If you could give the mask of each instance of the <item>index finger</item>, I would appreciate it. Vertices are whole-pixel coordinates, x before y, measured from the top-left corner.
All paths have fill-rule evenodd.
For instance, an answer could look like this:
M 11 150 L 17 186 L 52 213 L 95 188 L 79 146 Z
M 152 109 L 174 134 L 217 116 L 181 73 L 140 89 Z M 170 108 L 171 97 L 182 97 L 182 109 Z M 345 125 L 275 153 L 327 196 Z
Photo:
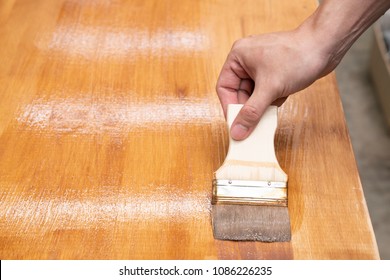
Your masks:
M 223 109 L 226 118 L 227 106 L 229 104 L 235 104 L 239 103 L 238 98 L 238 93 L 240 89 L 240 85 L 243 79 L 250 79 L 250 77 L 245 71 L 238 61 L 234 59 L 229 55 L 221 70 L 217 83 L 216 88 L 217 93 Z

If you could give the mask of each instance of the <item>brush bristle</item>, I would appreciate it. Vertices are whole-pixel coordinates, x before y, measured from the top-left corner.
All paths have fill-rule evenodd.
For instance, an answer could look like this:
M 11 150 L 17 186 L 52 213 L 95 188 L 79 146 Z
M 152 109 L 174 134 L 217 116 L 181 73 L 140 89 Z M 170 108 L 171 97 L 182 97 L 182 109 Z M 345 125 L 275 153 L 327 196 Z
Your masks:
M 212 206 L 212 219 L 214 236 L 216 239 L 229 240 L 248 240 L 268 242 L 275 242 L 290 241 L 291 237 L 290 222 L 288 208 L 283 206 L 249 205 L 253 202 L 258 202 L 260 193 L 255 192 L 247 197 L 246 196 L 243 189 L 241 195 L 236 194 L 242 190 L 236 190 L 229 193 L 229 191 L 224 192 L 220 197 L 213 197 L 212 201 L 217 204 Z M 233 182 L 236 180 L 248 181 L 287 182 L 289 177 L 280 167 L 276 157 L 274 145 L 274 137 L 277 126 L 277 106 L 270 106 L 263 115 L 260 121 L 249 137 L 241 141 L 236 141 L 229 136 L 229 149 L 223 164 L 214 174 L 214 179 L 219 180 L 228 180 Z M 227 114 L 228 129 L 230 130 L 233 122 L 243 105 L 241 104 L 229 104 Z M 270 186 L 271 193 L 261 195 L 262 199 L 272 198 L 273 199 L 283 199 L 287 204 L 287 190 L 280 192 L 280 188 L 276 193 Z M 239 201 L 243 196 L 254 201 L 240 201 L 247 204 L 219 204 L 220 198 L 228 197 L 231 202 L 236 195 Z M 219 192 L 213 190 L 213 196 L 218 196 Z M 253 198 L 252 194 L 258 195 Z
M 234 205 L 216 204 L 212 206 L 212 218 L 214 238 L 224 240 L 247 241 L 278 242 L 285 242 L 291 240 L 291 234 L 289 214 L 287 207 L 269 206 Z

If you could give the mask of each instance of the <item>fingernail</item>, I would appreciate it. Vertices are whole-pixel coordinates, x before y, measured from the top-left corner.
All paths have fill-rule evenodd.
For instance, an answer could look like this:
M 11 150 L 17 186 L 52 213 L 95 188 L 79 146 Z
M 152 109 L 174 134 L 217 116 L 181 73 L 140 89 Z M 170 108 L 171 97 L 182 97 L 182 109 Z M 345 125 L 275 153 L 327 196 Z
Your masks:
M 249 130 L 249 128 L 241 124 L 236 124 L 232 127 L 231 132 L 231 137 L 235 140 L 240 140 L 244 139 L 247 135 Z

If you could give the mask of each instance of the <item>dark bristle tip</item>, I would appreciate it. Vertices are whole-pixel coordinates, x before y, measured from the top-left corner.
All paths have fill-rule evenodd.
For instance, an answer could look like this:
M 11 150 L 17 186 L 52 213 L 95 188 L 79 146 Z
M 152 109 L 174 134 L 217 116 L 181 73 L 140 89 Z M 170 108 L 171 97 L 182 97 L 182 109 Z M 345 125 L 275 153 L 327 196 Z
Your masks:
M 279 242 L 287 242 L 291 240 L 291 233 L 289 213 L 287 207 L 269 206 L 237 205 L 228 205 L 218 204 L 212 206 L 212 221 L 214 238 L 223 240 L 246 241 Z

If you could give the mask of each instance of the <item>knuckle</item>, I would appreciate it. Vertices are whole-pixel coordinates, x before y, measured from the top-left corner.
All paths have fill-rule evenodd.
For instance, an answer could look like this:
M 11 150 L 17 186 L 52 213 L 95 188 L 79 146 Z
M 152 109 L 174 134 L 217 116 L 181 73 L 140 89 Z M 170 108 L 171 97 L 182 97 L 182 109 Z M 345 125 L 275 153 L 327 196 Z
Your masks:
M 239 39 L 235 41 L 234 42 L 232 46 L 232 50 L 234 51 L 241 48 L 243 44 L 244 40 L 242 37 L 241 39 Z
M 241 114 L 243 121 L 244 121 L 249 124 L 253 124 L 257 123 L 260 119 L 261 116 L 255 107 L 248 105 L 244 105 L 241 110 Z
M 215 87 L 215 91 L 219 94 L 220 90 L 221 90 L 221 86 L 219 81 L 217 81 L 217 83 Z
M 232 45 L 232 47 L 233 49 L 239 45 L 241 40 L 242 39 L 237 39 L 239 40 L 235 40 Z

